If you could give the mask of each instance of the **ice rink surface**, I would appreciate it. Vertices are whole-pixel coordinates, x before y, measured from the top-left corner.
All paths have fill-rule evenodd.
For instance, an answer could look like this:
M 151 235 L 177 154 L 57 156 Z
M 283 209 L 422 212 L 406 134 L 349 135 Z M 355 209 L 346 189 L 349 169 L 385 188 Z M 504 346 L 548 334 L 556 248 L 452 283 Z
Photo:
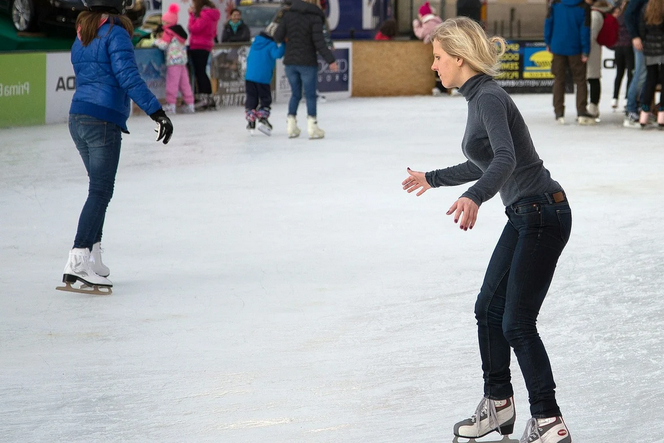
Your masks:
M 298 116 L 304 136 L 289 140 L 285 133 L 285 103 L 273 107 L 274 136 L 247 135 L 242 108 L 173 117 L 176 133 L 168 146 L 154 142 L 153 122 L 143 115 L 130 118 L 114 194 L 107 216 L 103 246 L 114 286 L 111 297 L 56 292 L 87 191 L 85 171 L 65 124 L 0 130 L 0 442 L 88 442 L 371 443 L 452 442 L 452 424 L 471 415 L 483 393 L 473 308 L 488 260 L 506 219 L 498 196 L 481 206 L 475 229 L 463 232 L 444 213 L 468 186 L 430 190 L 419 198 L 400 189 L 408 167 L 425 171 L 463 162 L 460 145 L 467 115 L 464 97 L 407 97 L 336 100 L 319 105 L 319 125 L 328 133 L 324 140 L 307 140 L 304 103 Z M 566 190 L 573 210 L 573 230 L 539 319 L 539 329 L 552 360 L 560 405 L 575 443 L 664 442 L 663 396 L 664 178 L 664 132 L 621 128 L 622 114 L 611 112 L 609 88 L 605 87 L 601 125 L 581 128 L 572 122 L 574 97 L 567 94 L 568 125 L 555 124 L 550 95 L 514 95 L 545 165 Z M 529 417 L 527 395 L 515 358 L 513 368 L 517 417 L 514 439 L 519 439 Z

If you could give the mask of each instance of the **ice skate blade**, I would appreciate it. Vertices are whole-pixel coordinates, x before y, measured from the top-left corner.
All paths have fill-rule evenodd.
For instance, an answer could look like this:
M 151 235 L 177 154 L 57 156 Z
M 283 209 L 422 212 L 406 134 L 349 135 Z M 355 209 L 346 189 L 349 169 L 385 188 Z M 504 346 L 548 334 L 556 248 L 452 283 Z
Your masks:
M 268 136 L 271 136 L 271 130 L 268 126 L 264 125 L 258 125 L 257 128 L 260 132 Z
M 67 292 L 81 293 L 95 295 L 112 295 L 112 288 L 107 286 L 92 285 L 92 286 L 83 283 L 78 287 L 72 286 L 72 283 L 68 282 L 65 282 L 65 286 L 59 286 L 54 289 Z
M 486 436 L 478 439 L 470 438 L 470 439 L 462 437 L 455 436 L 452 443 L 519 443 L 519 440 L 509 438 L 506 434 L 502 439 L 498 439 L 495 437 L 490 437 Z

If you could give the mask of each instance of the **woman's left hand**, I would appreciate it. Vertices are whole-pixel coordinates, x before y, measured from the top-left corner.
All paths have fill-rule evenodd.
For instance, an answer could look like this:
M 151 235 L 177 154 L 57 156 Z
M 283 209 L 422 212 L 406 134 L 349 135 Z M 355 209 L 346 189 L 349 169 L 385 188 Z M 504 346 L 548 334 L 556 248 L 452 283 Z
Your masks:
M 479 208 L 477 204 L 470 199 L 465 197 L 461 197 L 453 204 L 447 212 L 446 215 L 450 215 L 454 212 L 454 223 L 460 222 L 460 228 L 466 231 L 473 228 L 476 221 Z

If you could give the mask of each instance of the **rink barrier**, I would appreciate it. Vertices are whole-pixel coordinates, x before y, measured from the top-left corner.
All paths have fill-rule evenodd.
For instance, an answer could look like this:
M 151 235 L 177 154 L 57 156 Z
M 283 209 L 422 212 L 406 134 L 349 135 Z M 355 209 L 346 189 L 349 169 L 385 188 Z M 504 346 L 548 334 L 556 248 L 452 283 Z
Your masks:
M 355 97 L 430 95 L 435 83 L 435 76 L 430 68 L 433 60 L 432 46 L 415 40 L 370 41 L 336 41 L 334 51 L 339 70 L 333 73 L 327 64 L 319 57 L 318 92 L 327 99 L 339 99 Z M 75 89 L 75 79 L 69 51 L 45 52 L 0 53 L 0 127 L 25 126 L 66 122 L 70 105 Z M 500 84 L 511 93 L 551 92 L 550 60 L 542 41 L 510 41 L 508 51 L 501 63 L 505 74 L 498 78 Z M 209 69 L 218 106 L 244 106 L 244 76 L 249 45 L 244 44 L 214 46 Z M 155 48 L 136 48 L 136 60 L 141 74 L 152 91 L 163 103 L 165 96 L 165 68 L 163 52 Z M 286 78 L 283 63 L 279 59 L 275 71 L 273 90 L 276 102 L 286 103 L 290 96 L 290 87 Z

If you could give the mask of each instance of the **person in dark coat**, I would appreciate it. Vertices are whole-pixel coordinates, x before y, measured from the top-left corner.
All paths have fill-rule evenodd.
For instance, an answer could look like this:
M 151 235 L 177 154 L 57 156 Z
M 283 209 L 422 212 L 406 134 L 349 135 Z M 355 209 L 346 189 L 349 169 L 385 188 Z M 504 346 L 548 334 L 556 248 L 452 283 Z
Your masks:
M 249 42 L 251 40 L 250 29 L 242 20 L 241 13 L 238 9 L 233 9 L 231 12 L 230 19 L 225 26 L 222 35 L 222 42 L 227 43 Z
M 318 53 L 329 65 L 331 71 L 336 72 L 338 68 L 333 54 L 326 44 L 323 32 L 323 28 L 326 18 L 317 0 L 293 0 L 292 4 L 284 10 L 278 27 L 274 35 L 274 40 L 278 43 L 287 42 L 284 59 L 285 71 L 291 87 L 292 94 L 289 102 L 287 131 L 290 138 L 298 137 L 300 133 L 296 120 L 297 112 L 303 89 L 306 100 L 308 119 L 308 131 L 310 139 L 324 138 L 324 131 L 317 126 L 316 90 L 318 69 Z

